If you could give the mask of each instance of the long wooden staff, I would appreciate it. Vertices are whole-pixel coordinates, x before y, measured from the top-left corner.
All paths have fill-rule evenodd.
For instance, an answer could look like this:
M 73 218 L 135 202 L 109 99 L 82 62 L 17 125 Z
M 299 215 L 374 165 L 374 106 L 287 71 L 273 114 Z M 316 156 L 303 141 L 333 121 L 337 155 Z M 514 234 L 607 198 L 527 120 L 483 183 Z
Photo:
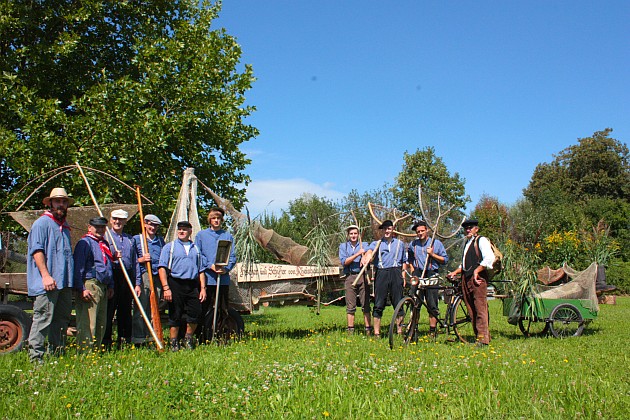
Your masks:
M 152 267 L 151 258 L 146 263 L 146 268 L 149 280 L 150 288 L 150 304 L 152 323 L 160 343 L 163 343 L 163 330 L 160 315 L 157 295 L 155 291 L 154 281 L 152 271 Z M 148 247 L 148 239 L 144 222 L 144 217 L 143 213 L 141 195 L 139 186 L 136 186 L 136 193 L 138 202 L 138 206 L 142 229 L 142 247 L 143 255 L 150 255 Z
M 375 254 L 378 252 L 382 239 L 379 239 L 376 243 L 375 248 L 375 252 L 373 252 L 370 258 L 367 262 L 361 269 L 359 273 L 353 283 L 352 286 L 356 286 L 359 280 L 362 276 L 367 267 L 371 262 L 374 258 Z
M 157 345 L 159 350 L 163 350 L 162 342 L 158 338 L 135 292 L 134 287 L 126 270 L 124 264 L 120 264 L 122 270 L 133 297 L 141 314 Z M 94 204 L 100 216 L 104 217 L 82 168 L 78 162 L 74 162 L 79 170 Z M 112 235 L 109 227 L 107 227 L 107 231 L 116 252 L 118 252 L 118 249 Z

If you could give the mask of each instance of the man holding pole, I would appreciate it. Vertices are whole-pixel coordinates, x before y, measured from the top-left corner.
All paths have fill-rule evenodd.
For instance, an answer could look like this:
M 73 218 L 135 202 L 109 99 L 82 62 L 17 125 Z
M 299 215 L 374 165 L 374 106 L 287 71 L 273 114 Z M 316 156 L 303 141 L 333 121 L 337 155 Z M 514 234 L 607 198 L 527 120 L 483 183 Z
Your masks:
M 110 216 L 111 229 L 107 232 L 111 250 L 116 256 L 113 268 L 113 273 L 115 289 L 114 295 L 108 304 L 107 313 L 107 325 L 103 342 L 107 348 L 111 347 L 114 315 L 116 318 L 118 338 L 117 343 L 120 349 L 124 343 L 131 343 L 132 327 L 132 291 L 125 277 L 121 264 L 123 264 L 131 281 L 135 281 L 135 287 L 143 284 L 132 236 L 122 231 L 128 219 L 128 214 L 124 209 L 113 210 Z
M 378 228 L 383 231 L 382 239 L 371 244 L 370 249 L 362 258 L 362 262 L 365 266 L 375 255 L 377 270 L 375 281 L 375 300 L 373 312 L 374 322 L 374 333 L 375 337 L 380 337 L 381 318 L 389 295 L 391 303 L 394 308 L 403 296 L 403 278 L 402 269 L 407 260 L 406 244 L 394 237 L 394 223 L 390 220 L 385 220 Z
M 114 257 L 104 237 L 108 222 L 103 216 L 90 219 L 88 226 L 88 233 L 77 243 L 74 253 L 74 287 L 77 292 L 76 301 L 77 339 L 78 346 L 80 351 L 86 351 L 91 348 L 99 351 L 106 329 L 108 301 L 114 294 L 113 263 Z
M 355 329 L 354 325 L 357 302 L 357 295 L 360 300 L 364 317 L 366 335 L 370 335 L 372 331 L 370 311 L 370 299 L 369 286 L 367 275 L 363 274 L 355 286 L 354 282 L 361 270 L 361 258 L 368 249 L 368 243 L 360 241 L 359 227 L 355 225 L 351 225 L 346 228 L 347 236 L 347 241 L 339 245 L 339 256 L 340 262 L 343 267 L 343 272 L 346 277 L 345 282 L 345 293 L 347 320 L 347 330 L 349 334 L 353 334 Z
M 408 249 L 408 261 L 411 266 L 413 271 L 413 275 L 419 278 L 429 278 L 438 274 L 439 265 L 445 265 L 448 261 L 448 256 L 442 242 L 437 239 L 428 237 L 429 231 L 428 224 L 422 220 L 417 222 L 412 226 L 412 230 L 416 232 L 418 239 L 413 240 Z M 421 288 L 416 292 L 421 300 L 426 303 L 429 314 L 429 324 L 430 328 L 429 333 L 432 337 L 436 335 L 437 317 L 439 315 L 438 300 L 438 289 L 429 287 L 427 288 Z
M 229 273 L 236 263 L 236 257 L 234 249 L 234 238 L 230 233 L 222 229 L 223 220 L 225 213 L 223 209 L 219 207 L 214 207 L 210 209 L 207 219 L 210 227 L 199 232 L 196 237 L 195 241 L 204 259 L 204 271 L 206 275 L 208 288 L 208 298 L 203 309 L 204 323 L 204 327 L 217 325 L 215 317 L 219 308 L 225 311 L 229 309 L 229 293 L 230 277 Z M 218 246 L 220 239 L 231 242 L 229 258 L 226 265 L 219 265 L 216 259 Z M 204 337 L 207 340 L 212 337 Z
M 53 188 L 49 196 L 43 199 L 43 204 L 48 208 L 43 215 L 34 222 L 28 236 L 27 277 L 28 295 L 35 298 L 33 309 L 33 320 L 28 340 L 29 344 L 29 357 L 32 362 L 43 364 L 46 338 L 53 351 L 62 350 L 65 346 L 66 332 L 72 308 L 73 265 L 70 228 L 66 221 L 67 209 L 75 201 L 68 196 L 64 188 Z
M 149 252 L 145 254 L 144 240 L 141 233 L 133 237 L 136 252 L 142 278 L 142 285 L 135 285 L 135 292 L 139 299 L 146 314 L 151 315 L 150 300 L 150 284 L 149 273 L 146 268 L 150 265 L 153 278 L 159 285 L 158 276 L 158 267 L 161 251 L 165 244 L 164 238 L 158 235 L 159 228 L 162 224 L 161 220 L 155 215 L 151 214 L 144 215 L 144 225 L 146 233 L 146 244 Z M 136 305 L 134 307 L 132 326 L 132 344 L 142 344 L 148 341 L 152 341 L 151 335 Z

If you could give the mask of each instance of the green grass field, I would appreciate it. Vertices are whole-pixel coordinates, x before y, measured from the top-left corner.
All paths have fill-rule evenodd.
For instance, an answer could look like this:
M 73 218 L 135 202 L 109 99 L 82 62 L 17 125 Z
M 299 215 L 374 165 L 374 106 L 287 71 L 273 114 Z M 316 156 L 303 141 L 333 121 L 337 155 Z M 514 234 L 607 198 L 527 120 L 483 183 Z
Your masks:
M 98 355 L 76 356 L 71 348 L 65 357 L 48 359 L 45 365 L 35 368 L 29 363 L 26 352 L 0 357 L 0 418 L 12 419 L 31 418 L 254 418 L 400 418 L 630 418 L 629 346 L 630 342 L 630 298 L 619 298 L 616 305 L 602 305 L 597 319 L 586 328 L 583 336 L 562 340 L 551 338 L 526 338 L 503 318 L 500 301 L 491 301 L 491 324 L 492 344 L 486 349 L 450 342 L 442 334 L 435 343 L 426 338 L 405 349 L 390 350 L 386 338 L 378 340 L 359 334 L 348 336 L 345 331 L 345 307 L 325 307 L 319 316 L 307 307 L 265 308 L 258 313 L 245 317 L 246 335 L 242 341 L 226 346 L 206 345 L 193 350 L 159 354 L 148 349 L 130 349 Z M 387 325 L 393 311 L 389 308 L 382 319 Z M 421 331 L 429 329 L 423 316 Z

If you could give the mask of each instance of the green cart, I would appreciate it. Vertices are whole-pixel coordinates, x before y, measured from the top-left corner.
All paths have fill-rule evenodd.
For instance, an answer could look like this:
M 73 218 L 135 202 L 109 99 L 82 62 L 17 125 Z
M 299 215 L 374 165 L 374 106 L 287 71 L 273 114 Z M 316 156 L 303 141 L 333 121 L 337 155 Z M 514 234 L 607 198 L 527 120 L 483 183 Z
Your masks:
M 573 270 L 566 266 L 563 268 L 570 281 L 556 286 L 537 285 L 529 295 L 505 298 L 503 300 L 503 314 L 508 317 L 508 322 L 517 325 L 525 336 L 539 336 L 551 333 L 554 337 L 559 338 L 574 336 L 580 336 L 587 324 L 597 318 L 599 309 L 595 286 L 598 267 L 594 262 L 589 268 L 580 272 Z

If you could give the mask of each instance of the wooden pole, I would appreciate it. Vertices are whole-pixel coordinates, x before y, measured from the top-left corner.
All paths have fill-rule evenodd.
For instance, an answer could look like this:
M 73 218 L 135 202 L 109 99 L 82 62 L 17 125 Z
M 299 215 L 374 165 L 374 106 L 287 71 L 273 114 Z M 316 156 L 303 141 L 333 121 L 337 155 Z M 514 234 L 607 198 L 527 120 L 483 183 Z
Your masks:
M 364 265 L 354 281 L 352 285 L 352 286 L 356 286 L 356 285 L 362 276 L 364 272 L 369 264 L 373 259 L 376 252 L 378 252 L 380 245 L 382 241 L 380 238 L 376 243 L 375 250 L 372 254 L 370 260 Z
M 146 268 L 149 280 L 150 288 L 150 303 L 152 322 L 155 331 L 160 343 L 163 343 L 163 330 L 160 315 L 158 301 L 153 278 L 151 260 L 146 262 Z M 142 247 L 143 255 L 150 255 L 148 247 L 148 240 L 144 220 L 140 190 L 140 186 L 136 186 L 136 194 L 137 196 L 139 213 L 141 221 L 142 233 Z M 163 345 L 161 347 L 160 351 L 163 351 Z
M 163 350 L 163 344 L 159 340 L 135 292 L 133 283 L 132 283 L 124 265 L 125 264 L 120 264 L 122 270 L 133 297 L 141 314 L 157 345 L 159 350 Z M 77 161 L 75 163 L 85 183 L 91 198 L 100 216 L 104 217 L 96 199 L 92 191 L 89 183 L 81 167 Z M 112 241 L 115 251 L 118 252 L 117 246 L 113 238 L 109 227 L 107 227 L 107 233 Z

